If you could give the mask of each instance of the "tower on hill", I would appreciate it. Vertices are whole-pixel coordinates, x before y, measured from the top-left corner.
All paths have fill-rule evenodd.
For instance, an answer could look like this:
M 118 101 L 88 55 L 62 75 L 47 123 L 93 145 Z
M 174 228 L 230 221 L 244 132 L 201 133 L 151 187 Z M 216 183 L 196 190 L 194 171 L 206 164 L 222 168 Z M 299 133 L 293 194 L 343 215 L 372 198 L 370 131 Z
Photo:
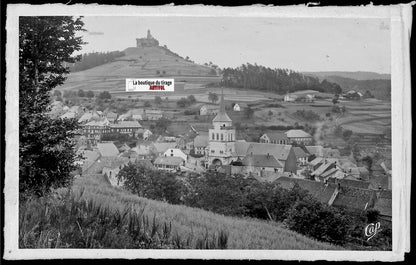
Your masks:
M 225 165 L 231 163 L 233 157 L 235 153 L 235 141 L 236 131 L 232 124 L 232 120 L 230 118 L 227 114 L 225 109 L 224 96 L 222 92 L 221 97 L 220 106 L 220 110 L 212 122 L 212 126 L 209 130 L 208 160 L 208 164 L 221 165 Z
M 136 38 L 136 47 L 138 48 L 151 47 L 155 47 L 159 46 L 159 43 L 151 34 L 149 29 L 147 32 L 147 37 L 145 38 Z

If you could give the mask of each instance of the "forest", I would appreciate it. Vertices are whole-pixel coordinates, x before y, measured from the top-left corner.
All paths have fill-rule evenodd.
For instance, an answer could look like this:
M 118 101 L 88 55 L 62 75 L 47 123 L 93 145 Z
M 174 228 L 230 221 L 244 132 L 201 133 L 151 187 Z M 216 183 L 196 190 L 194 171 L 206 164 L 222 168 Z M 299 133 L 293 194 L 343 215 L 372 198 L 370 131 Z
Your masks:
M 318 78 L 304 75 L 289 69 L 273 69 L 258 65 L 248 63 L 236 68 L 226 68 L 222 70 L 223 78 L 222 85 L 230 87 L 247 89 L 251 89 L 276 93 L 281 94 L 303 90 L 315 90 L 321 92 L 339 94 L 343 91 L 338 84 L 329 82 L 327 80 L 323 80 L 320 82 Z

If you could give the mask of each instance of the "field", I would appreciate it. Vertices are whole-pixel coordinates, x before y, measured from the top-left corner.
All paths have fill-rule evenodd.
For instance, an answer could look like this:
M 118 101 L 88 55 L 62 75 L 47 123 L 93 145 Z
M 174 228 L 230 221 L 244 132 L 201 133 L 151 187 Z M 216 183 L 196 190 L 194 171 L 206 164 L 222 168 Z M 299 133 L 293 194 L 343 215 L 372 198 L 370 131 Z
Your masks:
M 207 232 L 212 233 L 222 229 L 228 232 L 228 249 L 283 249 L 336 250 L 341 248 L 330 244 L 319 242 L 296 233 L 282 228 L 280 224 L 252 219 L 246 218 L 239 218 L 229 217 L 194 208 L 187 207 L 179 205 L 173 205 L 166 203 L 142 198 L 111 186 L 102 178 L 86 175 L 75 180 L 73 188 L 75 192 L 85 189 L 81 199 L 94 200 L 96 203 L 107 206 L 112 210 L 121 209 L 128 205 L 137 208 L 138 210 L 143 209 L 145 214 L 151 217 L 155 215 L 159 222 L 172 222 L 172 231 L 175 231 L 182 235 L 187 235 L 191 233 L 196 237 Z

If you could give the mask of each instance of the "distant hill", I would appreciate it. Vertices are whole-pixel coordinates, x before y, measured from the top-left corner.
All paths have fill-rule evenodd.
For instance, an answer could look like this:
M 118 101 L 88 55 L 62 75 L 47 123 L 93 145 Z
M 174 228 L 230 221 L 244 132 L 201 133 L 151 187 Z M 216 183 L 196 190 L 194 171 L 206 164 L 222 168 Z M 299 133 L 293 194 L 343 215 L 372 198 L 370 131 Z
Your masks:
M 317 77 L 321 79 L 325 79 L 329 76 L 336 76 L 340 77 L 353 79 L 358 80 L 380 80 L 378 79 L 386 80 L 390 80 L 392 75 L 388 74 L 381 74 L 374 72 L 357 71 L 357 72 L 335 71 L 324 71 L 322 72 L 303 72 L 303 74 Z
M 125 89 L 125 78 L 155 78 L 160 77 L 169 78 L 173 78 L 177 81 L 188 82 L 186 81 L 205 84 L 219 82 L 220 78 L 212 67 L 197 64 L 190 60 L 182 57 L 171 51 L 165 47 L 157 46 L 155 47 L 144 47 L 140 48 L 132 47 L 126 49 L 122 52 L 126 55 L 116 58 L 109 62 L 86 70 L 70 73 L 64 85 L 59 88 L 63 89 L 86 90 L 91 90 L 95 91 L 99 90 L 118 91 Z
M 367 90 L 378 99 L 389 100 L 391 99 L 391 80 L 389 74 L 380 74 L 372 72 L 304 72 L 303 74 L 311 76 L 318 77 L 321 81 L 325 79 L 330 82 L 339 84 L 343 91 L 356 90 L 364 94 Z

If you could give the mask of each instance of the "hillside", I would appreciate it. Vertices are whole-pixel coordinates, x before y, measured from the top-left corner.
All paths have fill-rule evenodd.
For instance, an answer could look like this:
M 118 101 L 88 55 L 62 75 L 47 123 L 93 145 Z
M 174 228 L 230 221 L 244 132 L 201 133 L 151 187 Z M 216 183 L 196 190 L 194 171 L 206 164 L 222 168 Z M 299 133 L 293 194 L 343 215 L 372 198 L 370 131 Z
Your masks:
M 219 78 L 211 67 L 196 64 L 189 60 L 183 58 L 164 47 L 147 47 L 139 48 L 131 47 L 124 50 L 125 56 L 120 57 L 111 62 L 82 71 L 71 73 L 63 86 L 58 88 L 64 90 L 69 89 L 77 90 L 81 89 L 86 90 L 101 91 L 105 90 L 112 91 L 121 91 L 125 90 L 125 78 L 154 78 L 158 77 L 171 78 L 175 78 L 175 81 L 197 84 L 205 84 L 219 81 Z
M 390 74 L 381 74 L 373 72 L 369 72 L 359 71 L 355 72 L 335 71 L 325 71 L 321 72 L 303 72 L 303 74 L 313 76 L 315 76 L 321 79 L 323 79 L 329 76 L 336 76 L 340 77 L 353 79 L 358 80 L 374 80 L 379 79 L 386 80 L 390 80 L 391 78 Z
M 97 178 L 97 175 L 85 175 L 75 180 L 73 189 L 76 191 L 84 190 L 83 198 L 93 200 L 95 204 L 99 204 L 112 210 L 121 209 L 127 205 L 140 209 L 144 209 L 144 213 L 151 217 L 155 214 L 157 219 L 161 222 L 172 222 L 172 230 L 184 235 L 193 234 L 194 238 L 207 232 L 211 233 L 223 228 L 229 233 L 228 242 L 228 249 L 284 249 L 331 250 L 342 249 L 339 247 L 317 241 L 283 228 L 279 224 L 262 221 L 255 219 L 230 217 L 217 214 L 199 209 L 178 205 L 173 205 L 166 203 L 142 198 L 111 186 L 105 182 L 103 178 Z
M 318 72 L 314 73 L 312 72 L 304 73 L 304 74 L 317 77 L 321 80 L 325 79 L 330 82 L 336 83 L 341 86 L 343 91 L 356 90 L 364 94 L 368 89 L 375 98 L 385 100 L 390 100 L 391 96 L 391 84 L 390 75 L 386 74 L 381 74 L 369 72 Z

